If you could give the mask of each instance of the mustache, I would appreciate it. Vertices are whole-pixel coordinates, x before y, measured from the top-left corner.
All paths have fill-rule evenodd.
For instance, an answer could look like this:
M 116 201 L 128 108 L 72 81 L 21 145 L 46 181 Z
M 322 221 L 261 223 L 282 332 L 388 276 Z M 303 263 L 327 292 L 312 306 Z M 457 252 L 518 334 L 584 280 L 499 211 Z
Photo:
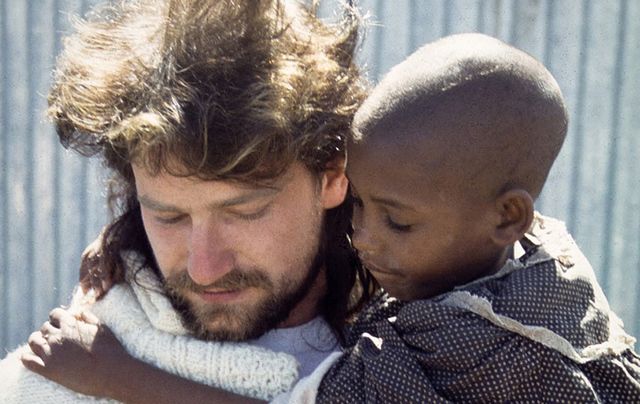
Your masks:
M 168 277 L 166 277 L 164 282 L 167 289 L 174 291 L 189 291 L 197 293 L 201 293 L 207 290 L 212 289 L 237 290 L 252 287 L 272 287 L 272 282 L 264 273 L 256 270 L 242 270 L 237 268 L 232 270 L 216 281 L 206 285 L 200 285 L 193 281 L 189 275 L 186 269 Z

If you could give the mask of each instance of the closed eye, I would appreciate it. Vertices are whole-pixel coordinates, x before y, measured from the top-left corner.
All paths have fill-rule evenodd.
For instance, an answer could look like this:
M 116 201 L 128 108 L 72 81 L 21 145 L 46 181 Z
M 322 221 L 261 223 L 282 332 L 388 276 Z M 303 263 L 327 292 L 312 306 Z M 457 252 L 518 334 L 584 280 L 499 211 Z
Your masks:
M 392 220 L 390 216 L 386 215 L 386 222 L 388 227 L 392 230 L 399 233 L 406 233 L 411 231 L 412 227 L 412 225 L 406 224 L 400 224 Z
M 158 216 L 154 217 L 154 220 L 161 224 L 168 225 L 179 223 L 181 221 L 186 218 L 186 215 L 175 215 L 177 216 L 166 217 Z
M 248 213 L 235 212 L 234 215 L 235 216 L 240 219 L 246 221 L 254 221 L 262 218 L 266 216 L 270 209 L 271 205 L 271 202 L 263 207 L 254 212 Z

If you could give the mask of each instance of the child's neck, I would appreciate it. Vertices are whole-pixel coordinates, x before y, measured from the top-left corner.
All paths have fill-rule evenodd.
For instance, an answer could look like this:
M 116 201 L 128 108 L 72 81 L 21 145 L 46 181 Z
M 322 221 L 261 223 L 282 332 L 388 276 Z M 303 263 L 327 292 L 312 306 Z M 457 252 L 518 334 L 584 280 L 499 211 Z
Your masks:
M 516 259 L 515 253 L 516 254 L 515 242 L 514 244 L 507 246 L 498 257 L 493 268 L 483 276 L 489 276 L 494 274 L 498 272 L 506 263 L 508 259 Z

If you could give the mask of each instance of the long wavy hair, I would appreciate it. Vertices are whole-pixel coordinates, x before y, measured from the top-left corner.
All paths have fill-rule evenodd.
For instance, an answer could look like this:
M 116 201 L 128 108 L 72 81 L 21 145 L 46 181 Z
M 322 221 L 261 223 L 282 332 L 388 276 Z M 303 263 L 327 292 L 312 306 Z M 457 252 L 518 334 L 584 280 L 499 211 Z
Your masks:
M 158 270 L 143 227 L 131 166 L 134 162 L 153 173 L 164 172 L 179 176 L 192 176 L 205 180 L 219 180 L 258 184 L 278 177 L 295 161 L 300 161 L 319 178 L 328 163 L 345 155 L 345 146 L 353 115 L 365 96 L 365 88 L 354 60 L 360 22 L 356 10 L 346 7 L 344 19 L 330 25 L 316 17 L 315 10 L 291 3 L 274 0 L 130 0 L 94 9 L 85 20 L 77 21 L 75 33 L 66 38 L 49 95 L 49 112 L 62 144 L 86 156 L 98 155 L 113 173 L 108 194 L 113 219 L 104 230 L 97 265 L 110 273 L 114 282 L 123 281 L 125 268 L 119 252 L 130 249 L 140 252 L 152 268 Z M 348 315 L 367 299 L 373 284 L 361 267 L 348 241 L 351 208 L 348 202 L 326 213 L 323 248 L 329 288 L 320 311 L 335 330 L 339 331 Z

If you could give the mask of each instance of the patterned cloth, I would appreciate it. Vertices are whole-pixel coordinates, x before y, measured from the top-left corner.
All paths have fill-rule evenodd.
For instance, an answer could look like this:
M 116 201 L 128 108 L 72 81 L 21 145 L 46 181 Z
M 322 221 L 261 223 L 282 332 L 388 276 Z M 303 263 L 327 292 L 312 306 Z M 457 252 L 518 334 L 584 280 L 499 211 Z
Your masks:
M 532 228 L 520 243 L 525 253 L 518 259 L 512 259 L 496 274 L 475 281 L 432 299 L 403 303 L 383 295 L 370 304 L 352 329 L 350 347 L 325 375 L 318 392 L 317 403 L 368 403 L 511 402 L 627 402 L 640 403 L 640 359 L 633 349 L 634 339 L 623 331 L 621 321 L 610 309 L 590 266 L 560 222 L 537 215 Z

